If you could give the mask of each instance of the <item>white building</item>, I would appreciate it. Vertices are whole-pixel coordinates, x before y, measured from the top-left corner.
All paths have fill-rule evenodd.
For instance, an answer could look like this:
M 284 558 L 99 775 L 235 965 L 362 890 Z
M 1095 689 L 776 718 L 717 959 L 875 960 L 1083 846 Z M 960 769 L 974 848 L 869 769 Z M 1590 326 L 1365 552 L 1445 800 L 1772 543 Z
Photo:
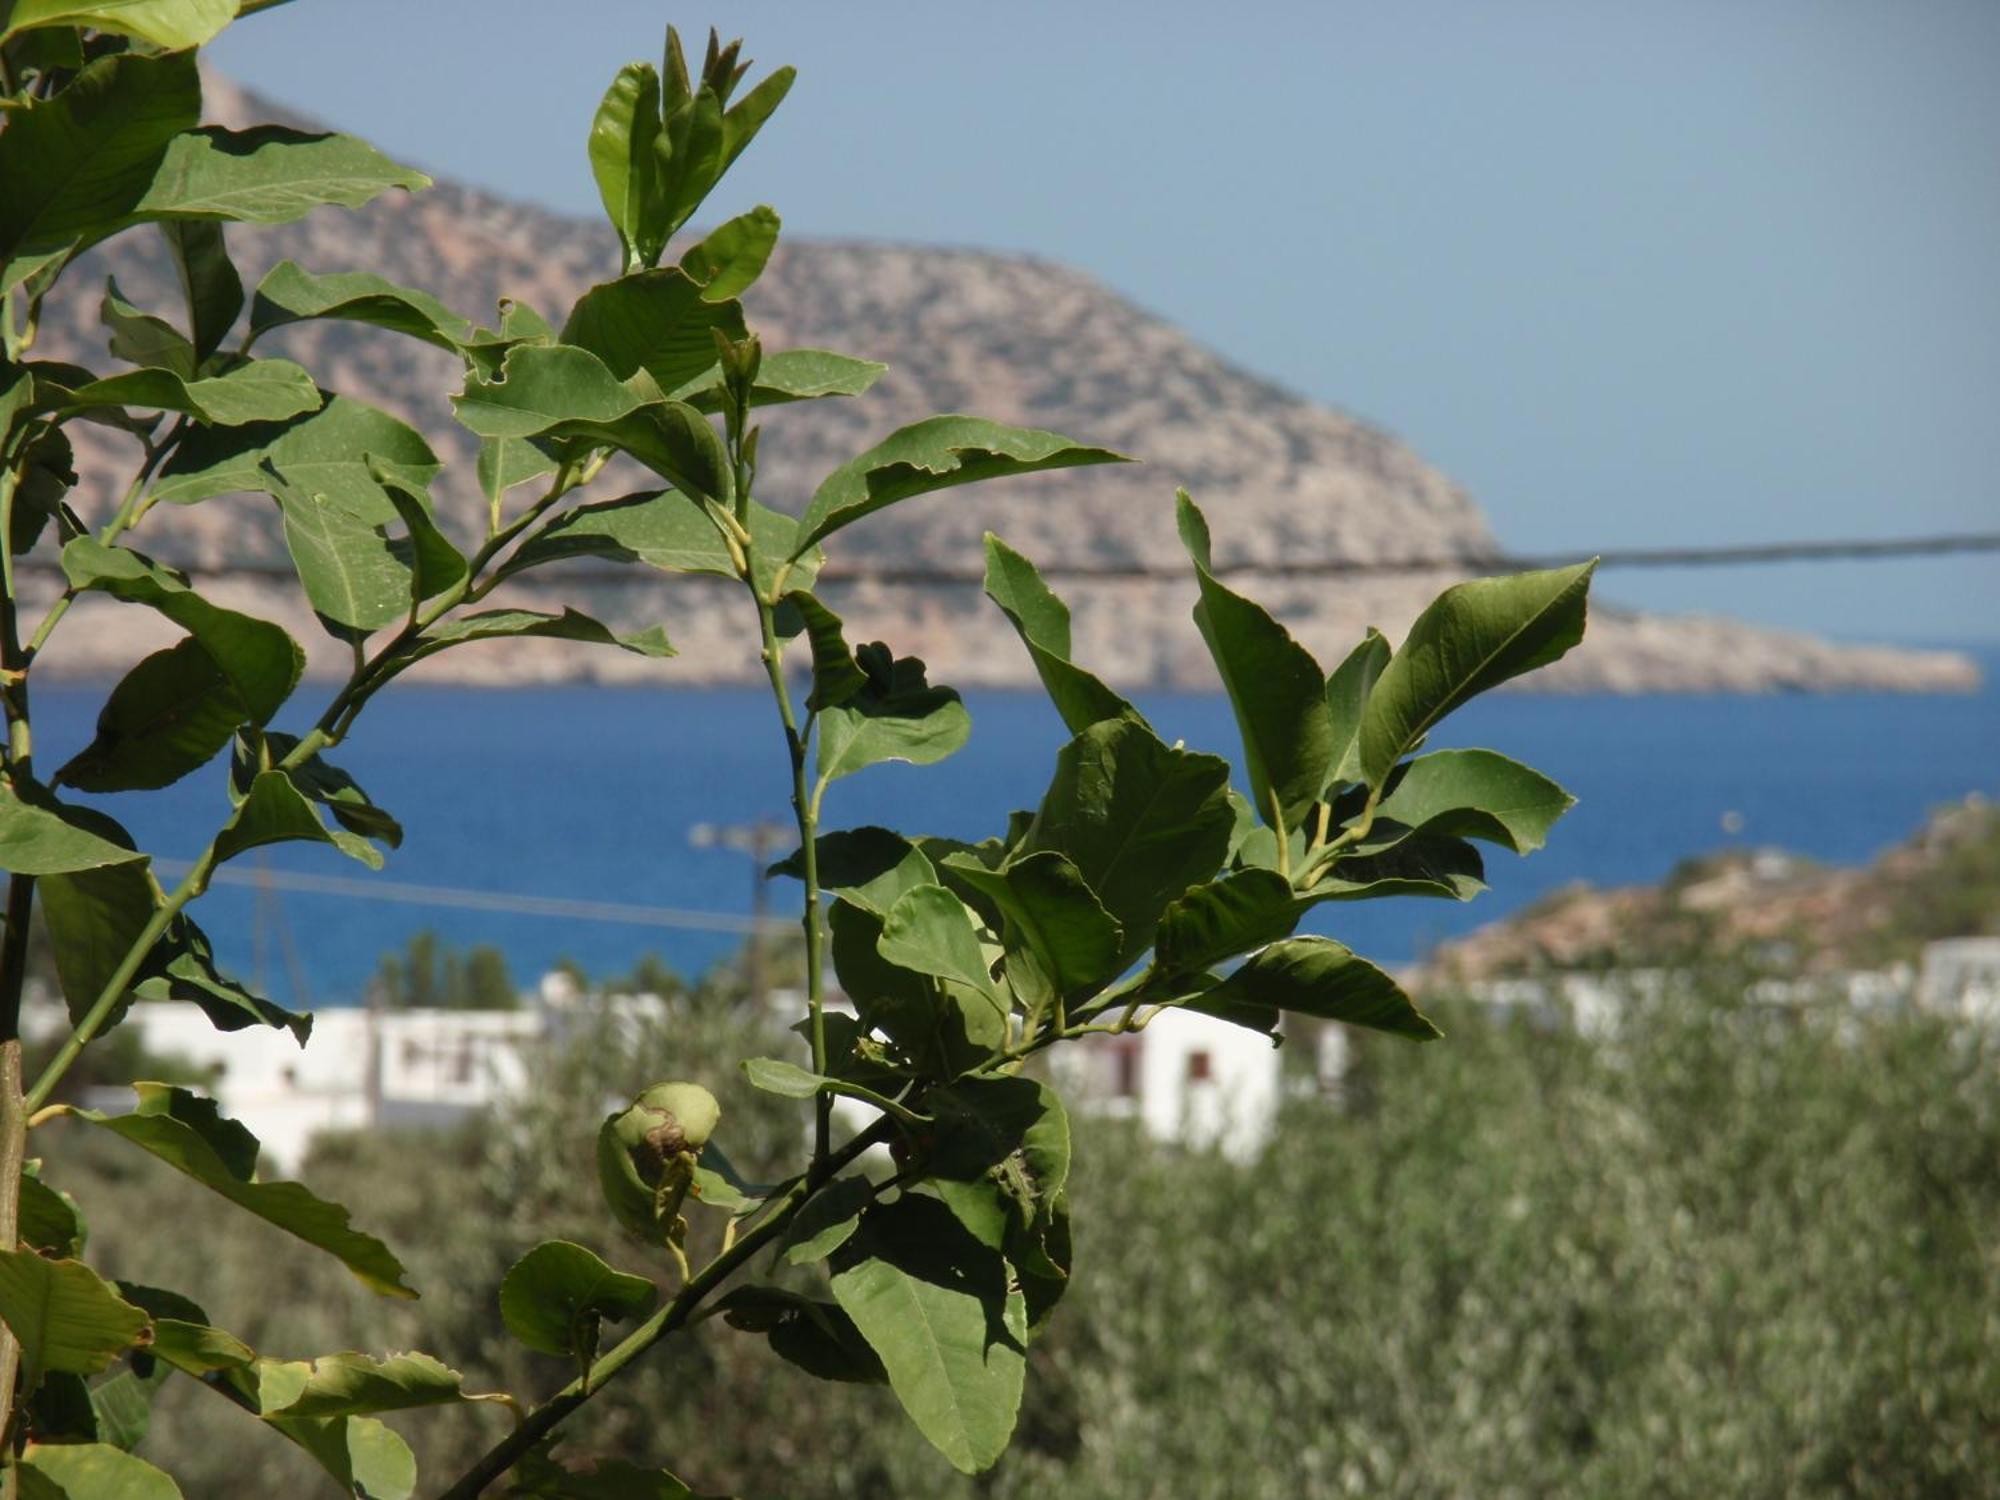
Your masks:
M 447 1126 L 486 1106 L 517 1095 L 530 1085 L 538 1051 L 587 1024 L 632 1024 L 664 1018 L 666 1003 L 655 995 L 586 998 L 565 975 L 553 974 L 516 1010 L 481 1010 L 328 1008 L 315 1012 L 310 1042 L 302 1049 L 288 1031 L 258 1027 L 219 1033 L 198 1006 L 182 1003 L 135 1004 L 121 1025 L 136 1032 L 146 1053 L 178 1059 L 215 1076 L 211 1092 L 226 1115 L 243 1123 L 261 1142 L 264 1175 L 297 1168 L 314 1136 L 324 1131 L 391 1126 Z M 88 1103 L 117 1113 L 130 1107 L 129 1091 L 110 1087 Z
M 1176 1010 L 1159 1014 L 1139 1033 L 1088 1039 L 1050 1053 L 1056 1086 L 1077 1112 L 1138 1120 L 1151 1138 L 1201 1149 L 1217 1148 L 1237 1161 L 1255 1159 L 1274 1131 L 1282 1089 L 1280 1054 L 1272 1038 L 1199 1012 Z M 1325 1035 L 1342 1042 L 1331 1027 Z
M 2000 1025 L 2000 937 L 1974 937 L 1934 941 L 1924 948 L 1915 986 L 1918 1006 L 1935 1013 L 1954 1014 L 1988 1025 Z
M 654 995 L 605 997 L 582 994 L 565 975 L 551 973 L 519 1009 L 502 1011 L 326 1009 L 316 1013 L 311 1043 L 302 1050 L 288 1032 L 262 1028 L 220 1034 L 192 1004 L 135 1004 L 125 1021 L 149 1053 L 172 1056 L 215 1074 L 213 1093 L 225 1113 L 246 1125 L 261 1141 L 266 1175 L 296 1168 L 316 1133 L 376 1126 L 443 1126 L 530 1087 L 540 1051 L 594 1026 L 655 1026 L 668 1020 L 668 1003 Z M 1196 1011 L 1158 1014 L 1141 1033 L 1091 1038 L 1051 1053 L 1054 1081 L 1075 1113 L 1136 1120 L 1153 1139 L 1253 1160 L 1272 1137 L 1285 1086 L 1280 1053 L 1269 1037 Z M 1913 1007 L 2000 1026 L 2000 937 L 1930 943 L 1916 972 L 1845 974 L 1811 981 L 1769 982 L 1754 989 L 1751 998 L 1774 1005 L 1841 1003 L 1854 1010 Z M 1630 998 L 1664 992 L 1666 973 L 1636 970 L 1615 979 L 1581 974 L 1494 981 L 1468 987 L 1471 996 L 1501 1011 L 1524 1011 L 1545 1022 L 1608 1038 Z M 1299 1086 L 1336 1093 L 1348 1066 L 1349 1036 L 1340 1025 L 1293 1025 L 1294 1044 L 1312 1048 L 1316 1075 Z M 842 1098 L 836 1106 L 843 1120 L 858 1129 L 875 1117 L 870 1107 Z M 788 1021 L 805 1007 L 801 994 L 783 991 L 769 999 Z M 113 1112 L 130 1108 L 128 1091 L 110 1088 L 90 1103 Z

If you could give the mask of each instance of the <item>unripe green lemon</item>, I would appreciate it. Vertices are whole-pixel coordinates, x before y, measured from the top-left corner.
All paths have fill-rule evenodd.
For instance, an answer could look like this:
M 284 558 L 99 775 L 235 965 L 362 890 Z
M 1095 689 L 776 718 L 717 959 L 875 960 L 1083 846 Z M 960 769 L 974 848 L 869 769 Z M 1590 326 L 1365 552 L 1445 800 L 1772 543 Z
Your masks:
M 663 1117 L 655 1123 L 665 1149 L 699 1151 L 706 1143 L 719 1121 L 719 1106 L 712 1094 L 698 1083 L 668 1082 L 652 1086 L 639 1095 L 628 1115 L 645 1111 Z M 678 1131 L 678 1145 L 667 1144 Z
M 608 1207 L 627 1229 L 648 1241 L 659 1241 L 670 1232 L 689 1183 L 696 1157 L 719 1121 L 719 1107 L 710 1092 L 695 1083 L 671 1082 L 647 1088 L 627 1110 L 607 1117 L 598 1134 L 596 1156 L 601 1189 Z

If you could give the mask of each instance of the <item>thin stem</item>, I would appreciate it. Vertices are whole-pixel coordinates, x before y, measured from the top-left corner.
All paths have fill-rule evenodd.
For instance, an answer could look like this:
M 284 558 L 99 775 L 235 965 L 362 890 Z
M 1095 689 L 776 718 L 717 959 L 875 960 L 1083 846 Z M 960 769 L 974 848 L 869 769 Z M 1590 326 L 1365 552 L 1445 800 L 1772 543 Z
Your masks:
M 924 1127 L 934 1123 L 932 1117 L 921 1114 L 896 1100 L 864 1086 L 834 1079 L 827 1079 L 820 1086 L 824 1092 L 845 1096 L 866 1103 L 909 1127 Z
M 213 841 L 186 876 L 157 909 L 102 988 L 92 1006 L 76 1024 L 25 1098 L 25 1108 L 30 1114 L 40 1109 L 88 1042 L 93 1039 L 122 1002 L 143 961 L 182 909 L 204 890 L 215 863 Z
M 519 1425 L 476 1462 L 439 1500 L 474 1500 L 613 1377 L 655 1345 L 685 1326 L 705 1298 L 764 1247 L 785 1231 L 805 1203 L 832 1177 L 871 1147 L 889 1137 L 888 1121 L 872 1126 L 834 1152 L 823 1156 L 786 1196 L 782 1208 L 736 1240 L 683 1286 L 671 1301 L 614 1348 L 595 1361 L 589 1370 L 526 1415 Z
M 1325 874 L 1345 851 L 1365 839 L 1371 830 L 1381 795 L 1381 787 L 1371 791 L 1360 816 L 1353 825 L 1326 845 L 1323 851 L 1313 859 L 1301 873 L 1297 885 L 1302 888 L 1309 887 Z
M 179 444 L 187 429 L 187 419 L 183 417 L 176 422 L 158 445 L 147 443 L 145 460 L 132 479 L 115 512 L 98 533 L 97 540 L 107 546 L 138 522 L 149 507 L 150 483 L 160 466 Z M 23 670 L 32 663 L 78 596 L 78 590 L 71 586 L 51 604 L 23 651 Z M 12 596 L 11 581 L 7 592 Z
M 823 1076 L 828 1066 L 823 994 L 824 987 L 820 895 L 816 843 L 819 801 L 807 775 L 807 737 L 802 734 L 785 677 L 773 606 L 757 596 L 751 584 L 759 615 L 763 659 L 782 722 L 791 763 L 793 783 L 792 803 L 801 843 L 804 887 L 802 921 L 806 944 L 807 991 L 813 1071 Z M 815 1101 L 815 1161 L 825 1159 L 830 1136 L 832 1097 L 823 1093 Z
M 1314 820 L 1314 833 L 1307 852 L 1309 857 L 1316 855 L 1325 845 L 1330 835 L 1331 827 L 1331 803 L 1322 800 L 1316 805 L 1313 816 Z
M 1277 789 L 1274 785 L 1268 791 L 1270 806 L 1271 825 L 1275 835 L 1278 866 L 1278 873 L 1288 881 L 1291 879 L 1289 833 L 1284 817 L 1282 805 Z
M 25 1157 L 26 1109 L 21 1094 L 20 1019 L 34 890 L 34 876 L 17 872 L 9 876 L 4 934 L 0 934 L 0 1248 L 12 1253 L 19 1241 L 19 1190 Z M 32 772 L 32 737 L 29 717 L 28 679 L 20 649 L 13 563 L 12 524 L 23 458 L 18 451 L 0 472 L 0 580 L 0 699 L 8 729 L 4 755 L 7 778 L 17 786 L 25 785 Z M 0 1327 L 0 1463 L 7 1461 L 17 1414 L 13 1398 L 21 1348 L 12 1326 Z M 15 1466 L 7 1462 L 0 1484 L 9 1497 L 16 1491 Z

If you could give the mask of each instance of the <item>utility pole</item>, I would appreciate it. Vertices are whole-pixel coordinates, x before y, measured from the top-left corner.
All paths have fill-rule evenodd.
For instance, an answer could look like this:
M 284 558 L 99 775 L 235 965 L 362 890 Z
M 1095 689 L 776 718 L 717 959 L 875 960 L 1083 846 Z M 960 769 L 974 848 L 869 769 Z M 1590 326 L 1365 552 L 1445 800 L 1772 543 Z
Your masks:
M 751 904 L 752 928 L 746 944 L 744 959 L 745 985 L 752 1003 L 760 1013 L 766 1005 L 768 983 L 764 933 L 768 913 L 767 868 L 775 854 L 795 835 L 789 827 L 765 818 L 752 823 L 725 825 L 699 823 L 689 828 L 689 844 L 696 848 L 723 848 L 750 856 L 752 871 Z

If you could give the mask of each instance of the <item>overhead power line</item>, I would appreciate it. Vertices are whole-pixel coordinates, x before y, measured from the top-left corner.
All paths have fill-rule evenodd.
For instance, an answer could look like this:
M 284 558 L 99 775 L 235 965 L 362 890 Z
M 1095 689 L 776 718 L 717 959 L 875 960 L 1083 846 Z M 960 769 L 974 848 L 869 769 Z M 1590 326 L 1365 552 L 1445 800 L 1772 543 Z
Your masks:
M 2000 532 L 1971 532 L 1907 538 L 1830 539 L 1713 546 L 1603 549 L 1599 552 L 1430 554 L 1385 558 L 1325 558 L 1275 561 L 1225 560 L 1212 569 L 1217 574 L 1279 578 L 1446 572 L 1491 574 L 1569 566 L 1595 556 L 1602 568 L 1683 568 L 1839 561 L 1871 561 L 2000 552 Z M 984 570 L 931 566 L 863 566 L 832 567 L 819 575 L 826 583 L 901 586 L 977 585 L 983 582 Z M 1070 563 L 1052 561 L 1038 565 L 1044 576 L 1087 581 L 1116 582 L 1187 579 L 1190 567 L 1139 563 Z M 290 563 L 259 560 L 222 564 L 175 562 L 174 566 L 197 576 L 289 579 L 294 576 Z M 620 566 L 558 564 L 560 578 L 589 584 L 634 585 L 653 581 L 651 570 Z M 59 572 L 57 563 L 33 558 L 18 565 Z
M 1648 548 L 1609 548 L 1596 553 L 1422 555 L 1400 558 L 1225 561 L 1213 568 L 1213 573 L 1282 577 L 1452 571 L 1492 574 L 1571 566 L 1595 556 L 1602 568 L 1693 567 L 1836 560 L 1872 560 L 1917 556 L 2000 551 L 2000 531 L 1913 538 L 1804 541 L 1712 547 Z M 980 583 L 984 572 L 972 570 L 876 568 L 826 570 L 820 577 L 832 582 L 863 581 L 897 584 Z M 1069 564 L 1058 562 L 1038 565 L 1043 575 L 1092 580 L 1178 579 L 1189 576 L 1190 568 L 1135 564 Z
M 403 882 L 312 874 L 268 868 L 261 870 L 218 869 L 210 876 L 213 883 L 445 908 L 664 928 L 748 934 L 761 928 L 768 931 L 796 929 L 796 922 L 777 918 L 758 919 L 737 914 L 596 900 L 549 897 Z M 188 861 L 157 859 L 153 864 L 164 874 L 182 875 L 192 867 Z

